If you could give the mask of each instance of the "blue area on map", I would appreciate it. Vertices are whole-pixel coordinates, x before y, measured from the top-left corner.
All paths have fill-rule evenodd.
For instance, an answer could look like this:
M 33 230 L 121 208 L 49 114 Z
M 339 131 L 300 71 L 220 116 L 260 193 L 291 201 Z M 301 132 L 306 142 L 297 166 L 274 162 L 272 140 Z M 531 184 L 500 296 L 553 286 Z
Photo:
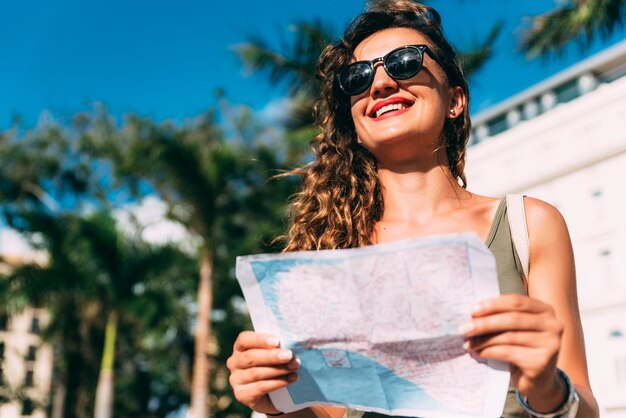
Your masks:
M 441 410 L 444 406 L 431 397 L 416 384 L 397 376 L 394 372 L 369 358 L 353 352 L 348 352 L 352 368 L 334 368 L 327 365 L 320 351 L 315 349 L 303 350 L 296 347 L 294 350 L 301 361 L 302 365 L 298 372 L 299 380 L 287 388 L 294 402 L 299 403 L 321 401 L 384 409 L 410 409 L 420 404 L 420 408 L 436 410 Z M 386 387 L 381 387 L 381 380 Z

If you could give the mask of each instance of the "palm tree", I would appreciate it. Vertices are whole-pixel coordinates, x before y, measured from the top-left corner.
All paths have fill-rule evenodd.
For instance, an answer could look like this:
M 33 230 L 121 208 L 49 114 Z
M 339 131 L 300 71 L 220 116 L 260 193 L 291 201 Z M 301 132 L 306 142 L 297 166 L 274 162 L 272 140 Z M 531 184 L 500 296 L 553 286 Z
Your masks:
M 148 183 L 169 206 L 168 216 L 186 226 L 191 233 L 199 239 L 199 275 L 197 295 L 197 313 L 195 333 L 195 345 L 191 389 L 191 402 L 188 415 L 195 418 L 205 418 L 209 416 L 209 385 L 210 367 L 207 349 L 211 341 L 211 312 L 213 304 L 213 276 L 215 252 L 222 243 L 216 239 L 223 224 L 231 222 L 238 209 L 237 197 L 239 193 L 238 169 L 244 149 L 235 150 L 223 141 L 223 135 L 214 120 L 214 115 L 210 112 L 200 117 L 196 124 L 190 127 L 157 126 L 150 121 L 130 118 L 124 133 L 124 140 L 110 143 L 110 151 L 114 156 L 120 176 L 129 179 L 136 178 L 136 183 Z
M 3 304 L 10 313 L 17 313 L 29 306 L 45 306 L 50 316 L 49 324 L 42 332 L 42 338 L 53 345 L 56 351 L 55 366 L 57 374 L 53 396 L 54 410 L 59 418 L 85 417 L 84 412 L 89 406 L 90 392 L 95 387 L 92 383 L 97 376 L 97 367 L 93 367 L 89 357 L 91 344 L 88 330 L 92 330 L 96 323 L 95 318 L 91 310 L 86 309 L 87 295 L 92 293 L 90 280 L 75 268 L 72 255 L 77 253 L 69 250 L 67 238 L 75 227 L 70 219 L 64 216 L 56 218 L 44 213 L 31 213 L 22 217 L 22 225 L 27 224 L 27 229 L 37 233 L 39 238 L 37 246 L 47 251 L 48 263 L 42 264 L 33 262 L 14 266 L 11 271 L 2 275 L 0 282 L 0 296 Z
M 580 47 L 588 47 L 597 36 L 605 39 L 612 35 L 617 29 L 623 28 L 626 21 L 626 0 L 571 0 L 559 3 L 558 7 L 543 14 L 530 18 L 530 23 L 523 33 L 521 41 L 521 48 L 528 56 L 533 57 L 538 55 L 544 57 L 554 53 L 561 53 L 565 45 L 573 40 L 578 40 Z
M 137 287 L 154 289 L 153 282 L 166 272 L 176 255 L 173 246 L 151 246 L 142 241 L 137 234 L 130 234 L 120 231 L 115 221 L 108 212 L 102 211 L 80 219 L 79 235 L 75 241 L 84 245 L 88 250 L 84 254 L 90 256 L 81 264 L 92 269 L 91 277 L 98 280 L 102 310 L 106 318 L 103 348 L 94 409 L 94 418 L 109 418 L 113 417 L 114 391 L 114 365 L 116 354 L 116 340 L 120 321 L 128 321 L 130 317 L 141 318 L 142 313 L 132 308 L 141 300 L 142 311 L 148 309 L 151 303 L 160 304 L 164 298 L 153 300 L 147 297 L 155 293 L 137 293 Z M 169 277 L 174 280 L 181 280 L 176 277 Z
M 306 152 L 309 143 L 319 131 L 314 125 L 313 107 L 315 99 L 318 95 L 321 88 L 321 82 L 316 76 L 317 61 L 324 47 L 335 39 L 335 31 L 332 27 L 321 20 L 317 19 L 308 22 L 297 22 L 289 27 L 292 36 L 288 39 L 284 38 L 281 42 L 280 50 L 271 49 L 262 38 L 256 37 L 235 48 L 248 71 L 266 73 L 271 83 L 286 85 L 290 99 L 284 122 L 287 132 L 286 138 L 287 145 L 287 161 L 298 162 L 299 158 Z
M 66 398 L 56 400 L 67 406 L 62 415 L 66 417 L 87 417 L 86 409 L 92 398 L 91 393 L 95 388 L 94 417 L 112 417 L 114 408 L 114 370 L 117 348 L 116 340 L 121 327 L 141 330 L 139 334 L 132 333 L 134 344 L 125 351 L 141 352 L 141 337 L 160 340 L 172 327 L 163 327 L 162 322 L 169 323 L 181 308 L 180 295 L 172 293 L 170 282 L 185 283 L 185 275 L 180 275 L 181 269 L 172 270 L 174 260 L 184 263 L 179 251 L 171 246 L 150 246 L 134 236 L 122 233 L 109 213 L 103 211 L 87 216 L 68 214 L 57 216 L 40 213 L 30 213 L 26 217 L 30 234 L 36 234 L 40 247 L 49 255 L 47 264 L 27 263 L 16 267 L 0 281 L 1 298 L 12 311 L 18 311 L 28 305 L 46 306 L 52 320 L 42 336 L 61 351 L 59 366 L 61 377 L 56 384 L 72 390 L 62 391 Z M 85 359 L 86 352 L 101 353 L 99 372 L 96 364 L 97 354 Z M 95 333 L 105 336 L 90 343 L 89 336 Z M 76 367 L 89 368 L 90 374 L 77 372 Z M 86 390 L 88 399 L 75 399 Z M 119 337 L 126 340 L 128 331 L 124 331 Z M 101 347 L 93 347 L 93 343 L 100 343 Z M 93 383 L 97 375 L 97 385 Z M 182 325 L 177 321 L 176 328 Z
M 30 263 L 15 267 L 0 279 L 0 305 L 16 312 L 28 305 L 45 306 L 52 320 L 42 336 L 56 347 L 55 368 L 59 371 L 54 386 L 54 416 L 59 418 L 88 417 L 94 408 L 93 391 L 97 392 L 96 416 L 111 416 L 113 404 L 113 369 L 118 339 L 127 354 L 117 359 L 124 364 L 125 386 L 135 393 L 116 404 L 136 416 L 141 407 L 148 413 L 147 404 L 163 399 L 159 407 L 160 415 L 150 411 L 150 416 L 162 416 L 179 408 L 182 401 L 173 400 L 168 386 L 155 392 L 150 385 L 144 385 L 141 406 L 137 397 L 138 390 L 129 386 L 129 380 L 166 377 L 172 393 L 185 394 L 179 365 L 184 358 L 188 339 L 183 331 L 190 323 L 186 306 L 190 260 L 174 247 L 152 247 L 133 236 L 127 236 L 118 230 L 108 211 L 100 210 L 91 215 L 84 215 L 83 204 L 88 203 L 93 208 L 108 206 L 106 185 L 96 172 L 103 167 L 95 158 L 91 132 L 69 132 L 57 126 L 48 126 L 29 131 L 17 140 L 13 131 L 0 135 L 0 213 L 9 225 L 34 238 L 33 245 L 47 253 L 47 264 Z M 98 118 L 94 123 L 101 132 L 111 133 L 111 124 Z M 161 341 L 162 336 L 174 332 L 179 336 L 174 342 Z M 127 374 L 138 363 L 143 363 L 141 373 Z M 147 354 L 160 357 L 149 361 L 153 366 L 146 370 Z M 138 296 L 136 288 L 143 289 Z
M 79 323 L 92 324 L 93 315 L 83 310 L 82 295 L 88 293 L 89 280 L 73 268 L 66 236 L 71 229 L 71 223 L 64 224 L 67 213 L 61 202 L 65 202 L 75 210 L 80 210 L 82 202 L 101 194 L 100 188 L 92 175 L 93 162 L 84 156 L 77 141 L 72 141 L 66 131 L 57 125 L 47 124 L 25 132 L 18 137 L 19 125 L 0 134 L 0 216 L 7 225 L 25 233 L 36 231 L 41 232 L 45 242 L 35 244 L 45 246 L 50 260 L 48 266 L 33 264 L 20 266 L 12 277 L 20 284 L 11 287 L 9 277 L 1 283 L 7 290 L 0 293 L 6 300 L 8 309 L 22 310 L 27 302 L 36 306 L 45 305 L 53 319 L 45 335 L 58 344 L 57 368 L 60 373 L 54 396 L 55 412 L 68 418 L 80 416 L 89 408 L 91 383 L 98 368 L 92 368 L 89 356 L 90 351 L 83 350 L 92 343 L 86 330 L 93 325 L 79 327 Z M 41 280 L 29 280 L 38 276 Z

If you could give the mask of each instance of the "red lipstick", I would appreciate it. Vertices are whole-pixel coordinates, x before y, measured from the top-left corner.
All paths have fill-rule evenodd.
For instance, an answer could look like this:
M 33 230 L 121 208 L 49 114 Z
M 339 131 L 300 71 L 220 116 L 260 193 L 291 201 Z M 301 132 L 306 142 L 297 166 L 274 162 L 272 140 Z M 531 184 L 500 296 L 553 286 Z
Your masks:
M 397 110 L 389 114 L 389 116 L 394 115 L 398 115 L 405 112 L 412 106 L 414 102 L 408 99 L 401 97 L 393 97 L 388 99 L 377 102 L 368 113 L 369 117 L 375 120 L 379 120 L 384 118 L 388 113 L 375 117 L 376 112 L 380 109 L 386 106 L 401 103 L 407 106 L 403 109 Z

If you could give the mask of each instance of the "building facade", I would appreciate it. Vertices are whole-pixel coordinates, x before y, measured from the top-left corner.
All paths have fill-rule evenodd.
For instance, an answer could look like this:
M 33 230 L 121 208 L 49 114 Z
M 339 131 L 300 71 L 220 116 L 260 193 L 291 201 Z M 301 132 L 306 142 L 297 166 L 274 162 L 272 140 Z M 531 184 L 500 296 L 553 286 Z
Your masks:
M 5 418 L 31 417 L 40 418 L 47 416 L 52 376 L 52 362 L 53 353 L 51 347 L 42 343 L 40 333 L 46 319 L 46 311 L 41 309 L 28 308 L 19 314 L 14 316 L 0 315 L 0 417 Z
M 576 260 L 578 293 L 591 383 L 604 418 L 626 418 L 626 217 L 623 213 L 626 202 L 626 42 L 623 41 L 474 117 L 474 129 L 469 148 L 466 172 L 470 191 L 499 197 L 507 193 L 521 193 L 547 201 L 557 207 L 565 217 L 571 234 Z

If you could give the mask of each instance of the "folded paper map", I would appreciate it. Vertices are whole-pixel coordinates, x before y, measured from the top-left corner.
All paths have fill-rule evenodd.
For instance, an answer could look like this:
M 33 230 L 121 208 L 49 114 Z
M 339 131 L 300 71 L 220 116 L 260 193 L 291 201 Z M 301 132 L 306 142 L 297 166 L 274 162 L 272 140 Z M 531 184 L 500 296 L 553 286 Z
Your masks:
M 479 301 L 497 296 L 499 292 L 494 256 L 473 232 L 426 237 L 355 249 L 296 252 L 237 257 L 237 277 L 244 294 L 255 330 L 279 336 L 282 347 L 292 349 L 301 362 L 298 381 L 269 395 L 278 410 L 290 412 L 315 404 L 330 404 L 393 415 L 449 418 L 499 417 L 502 412 L 509 380 L 508 367 L 503 363 L 477 361 L 463 349 L 463 339 L 458 330 L 460 325 L 470 320 L 472 307 Z

